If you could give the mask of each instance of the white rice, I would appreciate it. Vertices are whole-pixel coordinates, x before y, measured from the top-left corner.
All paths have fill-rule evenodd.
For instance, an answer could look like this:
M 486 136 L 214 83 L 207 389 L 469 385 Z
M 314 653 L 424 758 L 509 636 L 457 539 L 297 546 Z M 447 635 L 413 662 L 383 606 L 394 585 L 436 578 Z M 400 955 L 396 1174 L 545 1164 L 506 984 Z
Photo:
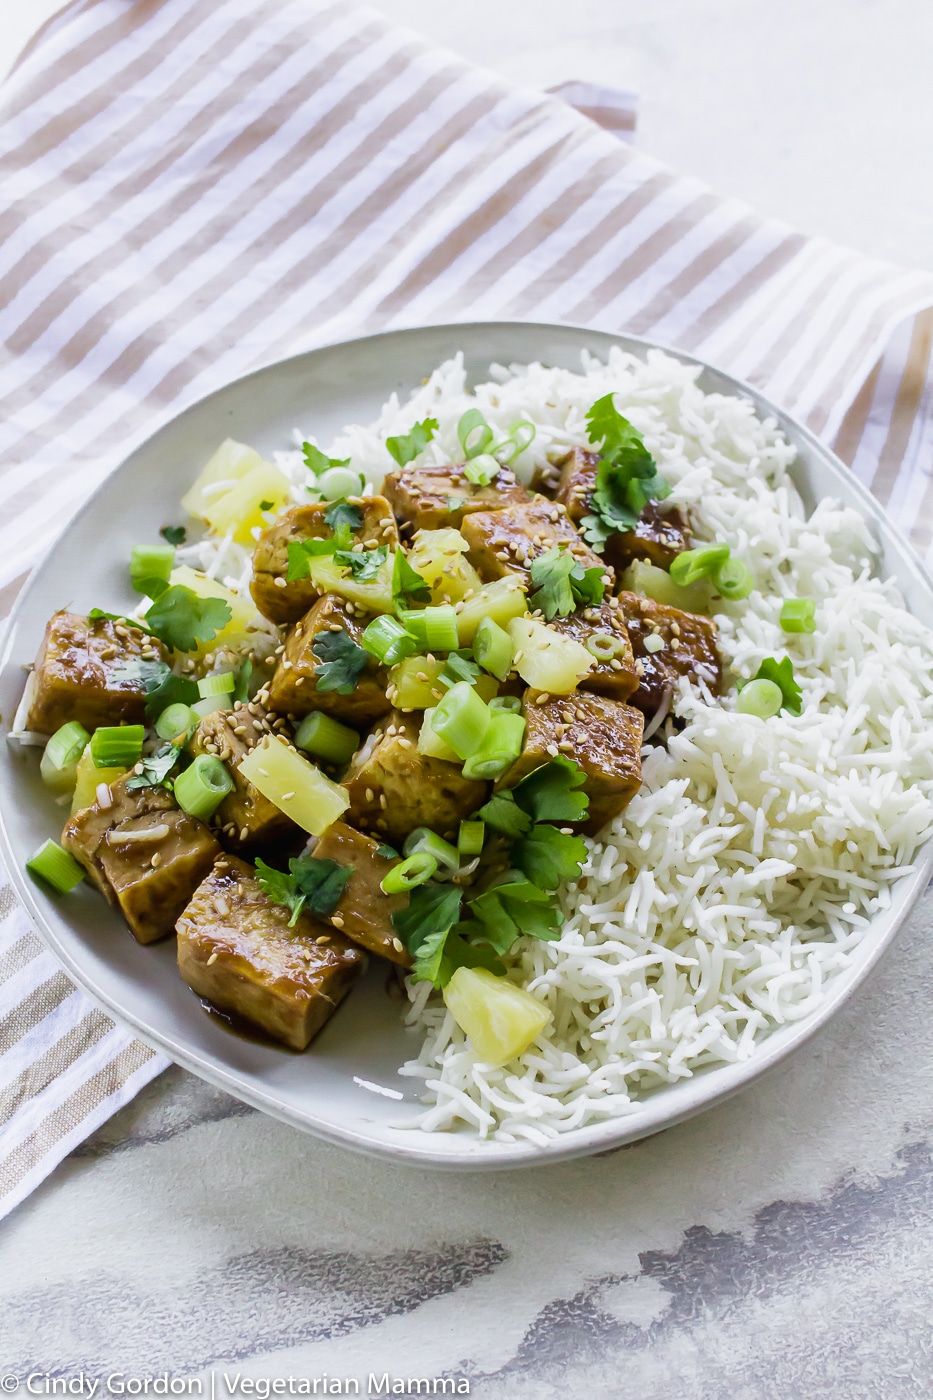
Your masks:
M 524 940 L 508 960 L 510 975 L 550 1008 L 554 1020 L 520 1061 L 498 1069 L 480 1063 L 432 987 L 412 983 L 407 1020 L 423 1046 L 400 1073 L 424 1081 L 423 1130 L 467 1129 L 484 1137 L 545 1142 L 561 1132 L 635 1111 L 645 1093 L 716 1063 L 745 1060 L 769 1030 L 812 1014 L 851 957 L 933 825 L 933 635 L 905 610 L 895 587 L 872 576 L 874 543 L 859 514 L 824 500 L 808 519 L 786 470 L 795 455 L 772 421 L 760 421 L 747 401 L 699 391 L 695 371 L 655 351 L 646 362 L 613 350 L 606 365 L 586 358 L 580 373 L 533 366 L 492 369 L 491 380 L 468 395 L 461 358 L 443 364 L 404 406 L 393 395 L 374 425 L 350 427 L 326 450 L 360 468 L 375 489 L 393 463 L 384 442 L 430 414 L 440 423 L 426 460 L 458 460 L 456 425 L 465 408 L 477 405 L 503 433 L 521 416 L 535 423 L 536 439 L 515 465 L 523 480 L 569 445 L 586 445 L 585 414 L 595 399 L 612 390 L 674 486 L 671 503 L 688 507 L 697 537 L 727 541 L 755 574 L 756 592 L 717 614 L 725 672 L 724 696 L 717 700 L 684 684 L 671 705 L 682 727 L 663 723 L 658 742 L 645 747 L 643 789 L 598 840 L 591 841 L 582 879 L 560 896 L 566 922 L 558 943 Z M 735 680 L 750 677 L 766 656 L 790 655 L 803 693 L 803 713 L 763 720 L 735 713 Z M 249 578 L 248 551 L 207 539 L 179 555 L 242 589 Z M 817 632 L 789 637 L 777 624 L 783 597 L 810 596 L 817 600 Z M 307 476 L 298 451 L 277 458 L 302 500 Z

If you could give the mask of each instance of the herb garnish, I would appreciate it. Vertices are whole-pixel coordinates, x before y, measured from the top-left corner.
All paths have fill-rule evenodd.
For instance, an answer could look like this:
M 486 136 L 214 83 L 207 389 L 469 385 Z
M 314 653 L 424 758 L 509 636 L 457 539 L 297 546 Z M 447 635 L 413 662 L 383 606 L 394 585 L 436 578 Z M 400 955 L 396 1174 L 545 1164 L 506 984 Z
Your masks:
M 309 442 L 303 442 L 302 447 L 305 464 L 316 476 L 331 468 L 348 466 L 352 459 L 334 459 L 329 457 L 318 448 Z
M 386 442 L 387 449 L 399 466 L 404 467 L 424 450 L 437 432 L 439 422 L 431 417 L 414 424 L 409 434 L 387 437 Z
M 369 659 L 365 650 L 356 644 L 345 630 L 334 632 L 325 632 L 316 637 L 312 643 L 312 651 L 321 664 L 317 665 L 314 672 L 317 691 L 331 691 L 344 695 L 353 694 Z
M 349 503 L 344 497 L 333 502 L 323 514 L 324 521 L 337 535 L 343 528 L 347 528 L 351 532 L 357 532 L 362 528 L 364 517 L 363 509 L 358 505 Z
M 782 709 L 786 709 L 791 715 L 800 716 L 802 709 L 802 691 L 794 676 L 793 665 L 790 657 L 784 657 L 779 661 L 771 656 L 762 661 L 752 680 L 764 679 L 772 682 L 778 686 L 782 695 Z
M 126 791 L 150 786 L 171 786 L 166 780 L 169 774 L 178 762 L 182 751 L 179 745 L 167 743 L 153 754 L 142 759 L 142 772 L 134 773 L 125 783 Z
M 289 859 L 289 874 L 267 865 L 260 857 L 255 860 L 256 877 L 262 891 L 274 902 L 291 910 L 289 927 L 293 927 L 304 908 L 317 917 L 327 918 L 338 905 L 353 869 L 331 860 L 307 856 Z
M 638 430 L 616 410 L 612 394 L 608 394 L 593 404 L 587 415 L 588 439 L 601 447 L 591 502 L 593 512 L 580 522 L 583 535 L 597 552 L 602 552 L 606 541 L 613 532 L 633 530 L 649 499 L 663 499 L 670 494 L 671 486 L 657 470 L 657 465 Z
M 396 549 L 394 557 L 392 583 L 393 600 L 407 599 L 413 602 L 429 604 L 431 600 L 431 589 L 423 577 L 409 563 L 404 549 Z
M 187 534 L 186 527 L 180 526 L 165 525 L 160 529 L 159 534 L 170 544 L 176 547 L 185 543 Z
M 146 696 L 146 717 L 154 721 L 169 705 L 177 703 L 194 704 L 200 697 L 197 683 L 189 678 L 176 675 L 164 661 L 156 660 L 130 659 L 114 670 L 113 678 L 140 684 Z
M 229 622 L 233 612 L 225 600 L 215 597 L 202 597 L 183 585 L 163 586 L 145 615 L 145 619 L 153 633 L 170 649 L 184 651 L 195 650 L 199 642 L 209 643 Z
M 605 589 L 603 581 L 604 569 L 597 565 L 586 570 L 567 547 L 555 546 L 533 559 L 530 571 L 532 584 L 536 589 L 529 599 L 532 609 L 541 609 L 548 621 L 557 616 L 567 616 L 578 606 L 597 606 L 602 603 Z
M 388 559 L 388 546 L 380 546 L 373 549 L 353 552 L 339 549 L 334 552 L 334 562 L 340 567 L 348 569 L 354 582 L 362 584 L 370 582 L 376 578 L 381 567 Z

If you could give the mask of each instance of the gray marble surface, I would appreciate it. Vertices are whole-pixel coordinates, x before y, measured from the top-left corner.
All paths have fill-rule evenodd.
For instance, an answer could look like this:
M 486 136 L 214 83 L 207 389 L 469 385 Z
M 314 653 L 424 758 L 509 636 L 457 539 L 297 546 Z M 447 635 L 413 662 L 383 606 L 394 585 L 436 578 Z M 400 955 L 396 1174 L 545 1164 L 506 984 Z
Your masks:
M 0 1228 L 0 1390 L 5 1375 L 197 1377 L 225 1396 L 228 1377 L 337 1380 L 377 1377 L 468 1377 L 472 1394 L 495 1400 L 625 1396 L 645 1400 L 804 1400 L 933 1395 L 933 1037 L 932 898 L 928 895 L 875 976 L 820 1037 L 762 1083 L 709 1114 L 634 1147 L 585 1162 L 483 1178 L 401 1170 L 326 1146 L 257 1114 L 178 1070 L 168 1072 L 82 1148 Z M 650 7 L 623 0 L 473 2 L 383 0 L 383 10 L 515 78 L 543 86 L 580 75 L 641 89 L 645 148 L 784 218 L 880 255 L 933 267 L 933 199 L 926 176 L 933 123 L 933 6 L 909 0 L 654 0 Z

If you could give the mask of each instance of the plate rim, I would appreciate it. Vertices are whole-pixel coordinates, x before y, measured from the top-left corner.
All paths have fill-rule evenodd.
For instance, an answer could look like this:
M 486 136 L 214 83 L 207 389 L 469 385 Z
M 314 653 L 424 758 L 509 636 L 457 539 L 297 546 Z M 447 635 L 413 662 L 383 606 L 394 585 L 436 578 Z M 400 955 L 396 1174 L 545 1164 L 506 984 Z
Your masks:
M 607 1155 L 712 1108 L 755 1083 L 820 1032 L 841 1007 L 859 989 L 894 942 L 933 873 L 933 838 L 929 838 L 913 862 L 914 873 L 897 884 L 902 902 L 885 933 L 873 943 L 868 940 L 857 950 L 853 964 L 834 977 L 822 1005 L 801 1021 L 771 1031 L 748 1060 L 711 1066 L 679 1084 L 684 1100 L 677 1108 L 664 1109 L 665 1087 L 657 1089 L 630 1112 L 560 1134 L 542 1147 L 527 1140 L 505 1144 L 463 1133 L 439 1135 L 463 1145 L 456 1151 L 431 1149 L 435 1136 L 414 1127 L 397 1129 L 398 1141 L 375 1140 L 357 1129 L 294 1110 L 274 1094 L 243 1083 L 236 1072 L 215 1064 L 177 1039 L 175 1034 L 144 1022 L 114 1002 L 60 940 L 39 903 L 34 886 L 15 859 L 4 802 L 0 804 L 0 849 L 12 886 L 44 942 L 84 993 L 147 1046 L 254 1108 L 325 1141 L 386 1161 L 444 1171 L 480 1171 L 535 1167 L 596 1154 Z M 125 470 L 133 457 L 178 420 L 202 410 L 212 399 L 290 366 L 337 350 L 428 334 L 449 336 L 511 330 L 592 337 L 594 355 L 601 358 L 613 344 L 637 352 L 659 351 L 720 381 L 716 389 L 749 399 L 760 412 L 788 428 L 837 475 L 842 474 L 871 523 L 885 536 L 933 600 L 933 577 L 906 537 L 869 490 L 808 426 L 752 385 L 703 357 L 647 337 L 566 322 L 497 319 L 418 324 L 344 338 L 268 361 L 217 386 L 160 421 L 124 455 L 69 517 L 28 573 L 0 634 L 0 671 L 6 671 L 17 624 L 31 592 L 65 535 L 84 514 L 91 511 L 114 477 Z

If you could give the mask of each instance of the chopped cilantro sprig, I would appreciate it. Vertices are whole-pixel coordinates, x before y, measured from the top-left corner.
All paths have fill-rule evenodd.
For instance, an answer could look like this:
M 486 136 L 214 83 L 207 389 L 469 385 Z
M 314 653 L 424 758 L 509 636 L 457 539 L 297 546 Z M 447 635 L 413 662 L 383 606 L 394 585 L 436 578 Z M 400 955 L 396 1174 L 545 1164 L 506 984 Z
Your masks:
M 548 622 L 556 616 L 568 616 L 577 606 L 600 606 L 604 597 L 603 568 L 597 565 L 586 570 L 566 547 L 556 546 L 536 557 L 530 566 L 531 582 L 536 591 L 529 596 L 532 609 L 541 609 Z
M 353 641 L 344 628 L 336 632 L 323 632 L 312 641 L 312 650 L 319 663 L 314 672 L 317 691 L 333 691 L 343 695 L 353 694 L 369 661 L 367 652 Z
M 305 856 L 290 859 L 288 874 L 266 864 L 260 857 L 255 862 L 257 882 L 268 898 L 290 910 L 289 926 L 293 927 L 304 908 L 317 917 L 327 918 L 337 906 L 353 870 L 333 860 Z
M 386 448 L 400 467 L 404 467 L 422 452 L 434 437 L 438 429 L 438 420 L 429 417 L 419 423 L 415 423 L 409 434 L 392 436 L 386 438 Z
M 600 459 L 597 466 L 595 483 L 591 498 L 592 513 L 581 520 L 582 534 L 596 551 L 601 553 L 610 534 L 634 529 L 642 512 L 649 501 L 663 499 L 670 494 L 671 486 L 660 472 L 640 433 L 615 407 L 613 395 L 608 394 L 593 404 L 587 415 L 587 434 L 590 441 L 599 446 Z

